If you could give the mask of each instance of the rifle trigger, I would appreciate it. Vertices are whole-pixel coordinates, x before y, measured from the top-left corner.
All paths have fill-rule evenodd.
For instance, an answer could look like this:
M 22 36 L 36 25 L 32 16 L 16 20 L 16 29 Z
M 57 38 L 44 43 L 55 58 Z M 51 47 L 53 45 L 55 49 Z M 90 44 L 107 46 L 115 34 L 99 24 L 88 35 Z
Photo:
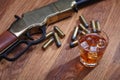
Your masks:
M 28 39 L 33 40 L 34 40 L 31 36 L 30 32 L 27 32 L 26 35 L 28 38 Z

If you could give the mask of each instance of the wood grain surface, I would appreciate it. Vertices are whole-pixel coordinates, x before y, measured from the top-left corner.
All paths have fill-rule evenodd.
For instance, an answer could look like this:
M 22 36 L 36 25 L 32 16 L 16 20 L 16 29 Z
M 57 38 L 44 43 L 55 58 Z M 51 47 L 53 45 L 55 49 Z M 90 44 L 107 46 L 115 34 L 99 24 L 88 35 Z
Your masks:
M 51 46 L 45 51 L 42 50 L 41 47 L 43 43 L 39 44 L 36 45 L 31 48 L 21 57 L 16 61 L 14 62 L 9 62 L 3 59 L 0 63 L 0 80 L 120 80 L 120 16 L 120 0 L 105 0 L 103 1 L 98 3 L 82 9 L 77 13 L 75 13 L 72 17 L 59 22 L 49 26 L 47 30 L 47 32 L 51 30 L 53 30 L 53 26 L 56 25 L 60 27 L 66 35 L 65 38 L 61 39 L 62 44 L 63 45 L 59 48 L 56 47 L 55 43 Z M 94 68 L 85 68 L 79 61 L 79 51 L 78 47 L 73 48 L 69 48 L 70 39 L 71 39 L 72 32 L 77 23 L 78 18 L 82 13 L 86 18 L 88 22 L 89 22 L 94 19 L 95 20 L 99 20 L 101 24 L 102 30 L 103 30 L 108 34 L 109 38 L 109 44 L 102 59 L 101 60 L 98 66 Z M 48 4 L 53 2 L 56 0 L 0 0 L 0 34 L 8 29 L 14 20 L 15 20 L 14 15 L 18 15 L 20 16 L 24 13 L 28 11 L 30 11 Z

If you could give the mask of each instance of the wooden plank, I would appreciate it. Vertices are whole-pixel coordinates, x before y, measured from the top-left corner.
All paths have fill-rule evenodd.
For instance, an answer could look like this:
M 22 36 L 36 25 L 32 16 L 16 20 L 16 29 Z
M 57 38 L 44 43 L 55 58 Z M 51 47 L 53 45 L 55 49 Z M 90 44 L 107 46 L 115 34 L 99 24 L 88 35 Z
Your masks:
M 120 7 L 120 1 L 118 0 L 105 0 L 101 2 L 82 9 L 77 13 L 75 13 L 72 17 L 62 21 L 49 26 L 47 30 L 47 32 L 53 30 L 53 26 L 56 25 L 60 27 L 66 35 L 65 38 L 61 39 L 62 45 L 63 46 L 58 49 L 55 44 L 55 43 L 51 46 L 45 51 L 42 50 L 41 47 L 43 43 L 36 45 L 32 47 L 27 51 L 25 55 L 24 55 L 16 61 L 14 62 L 9 62 L 3 59 L 0 63 L 0 80 L 92 80 L 120 80 L 120 69 L 120 59 L 119 61 L 120 53 L 120 35 L 119 37 L 120 31 L 120 26 L 119 28 L 120 23 L 120 19 L 119 14 L 120 14 L 120 10 L 119 5 Z M 78 16 L 80 15 L 83 14 L 87 20 L 89 22 L 94 19 L 95 20 L 99 20 L 101 24 L 102 29 L 108 34 L 110 41 L 109 39 L 109 44 L 102 59 L 97 67 L 93 68 L 85 68 L 79 61 L 79 51 L 78 47 L 73 48 L 69 48 L 69 45 L 73 29 L 77 24 Z M 13 16 L 16 14 L 21 15 L 26 12 L 43 6 L 55 1 L 56 0 L 20 0 L 22 1 L 16 0 L 0 0 L 0 27 L 1 25 L 0 33 L 1 33 L 9 28 L 11 23 L 15 20 Z

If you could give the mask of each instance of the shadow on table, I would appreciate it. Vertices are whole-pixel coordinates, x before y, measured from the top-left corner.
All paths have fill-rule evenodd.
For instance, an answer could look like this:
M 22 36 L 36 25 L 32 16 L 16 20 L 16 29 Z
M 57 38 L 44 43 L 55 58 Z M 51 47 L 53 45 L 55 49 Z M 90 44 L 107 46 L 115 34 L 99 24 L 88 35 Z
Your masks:
M 80 63 L 79 58 L 80 57 L 78 57 L 74 59 L 65 64 L 53 69 L 53 70 L 50 71 L 45 79 L 46 80 L 83 80 L 84 77 L 91 72 L 91 70 L 95 69 L 93 68 L 87 68 Z

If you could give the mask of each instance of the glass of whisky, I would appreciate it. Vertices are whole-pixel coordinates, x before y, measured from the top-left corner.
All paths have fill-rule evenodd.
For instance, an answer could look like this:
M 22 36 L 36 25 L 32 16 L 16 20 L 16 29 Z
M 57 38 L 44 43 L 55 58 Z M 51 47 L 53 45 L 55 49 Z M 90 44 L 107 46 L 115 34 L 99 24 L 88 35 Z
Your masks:
M 87 67 L 95 67 L 98 63 L 100 59 L 101 59 L 108 44 L 109 40 L 109 39 L 105 32 L 101 31 L 100 33 L 91 33 L 84 35 L 79 38 L 79 42 L 80 56 L 80 62 Z

